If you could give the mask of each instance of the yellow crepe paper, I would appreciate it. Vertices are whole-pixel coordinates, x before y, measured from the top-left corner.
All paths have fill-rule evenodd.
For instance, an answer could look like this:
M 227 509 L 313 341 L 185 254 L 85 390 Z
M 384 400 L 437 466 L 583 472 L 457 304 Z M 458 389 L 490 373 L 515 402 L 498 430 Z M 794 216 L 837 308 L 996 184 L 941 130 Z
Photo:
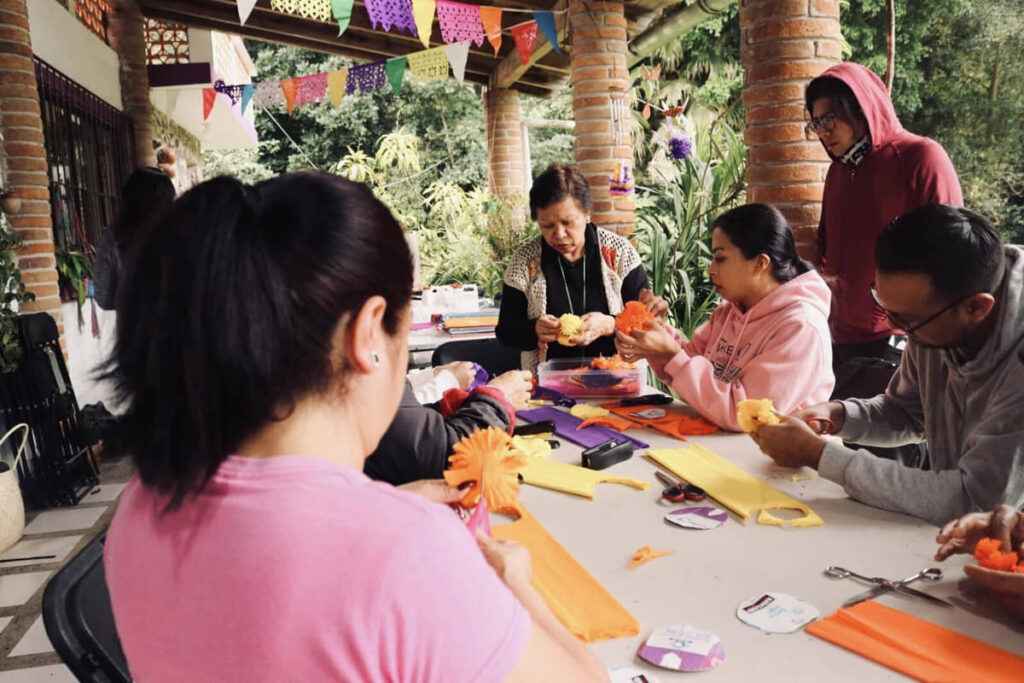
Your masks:
M 757 523 L 778 526 L 806 527 L 823 525 L 824 521 L 808 506 L 794 499 L 720 457 L 709 449 L 697 443 L 683 448 L 671 449 L 651 449 L 647 451 L 648 457 L 686 481 L 705 490 L 707 494 L 742 518 L 748 520 L 755 512 L 759 512 Z M 801 511 L 805 516 L 792 520 L 784 520 L 766 511 L 782 509 Z
M 650 483 L 635 479 L 608 474 L 604 471 L 597 471 L 557 461 L 542 459 L 531 459 L 527 465 L 519 471 L 525 483 L 592 499 L 595 497 L 595 486 L 599 483 L 617 483 L 645 491 L 650 487 Z
M 603 417 L 607 416 L 611 413 L 607 408 L 581 403 L 577 403 L 570 408 L 570 414 L 580 419 L 584 420 L 596 417 Z
M 781 421 L 775 413 L 771 399 L 748 399 L 738 402 L 737 407 L 737 419 L 742 429 L 748 433 L 754 431 L 760 424 L 777 424 Z
M 531 458 L 541 458 L 547 456 L 552 450 L 551 444 L 545 439 L 531 436 L 514 436 L 512 439 L 513 444 L 524 453 Z

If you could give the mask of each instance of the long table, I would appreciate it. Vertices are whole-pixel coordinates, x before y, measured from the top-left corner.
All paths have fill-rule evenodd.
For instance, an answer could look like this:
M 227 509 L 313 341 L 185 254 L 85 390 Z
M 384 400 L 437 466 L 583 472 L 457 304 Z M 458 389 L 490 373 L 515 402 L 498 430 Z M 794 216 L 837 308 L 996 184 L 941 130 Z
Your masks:
M 668 511 L 688 504 L 660 502 L 661 486 L 654 476 L 656 465 L 637 452 L 632 459 L 609 469 L 616 474 L 652 482 L 651 489 L 641 491 L 616 484 L 599 484 L 594 501 L 532 486 L 523 486 L 519 497 L 539 521 L 636 617 L 642 628 L 639 636 L 593 643 L 592 650 L 609 667 L 634 666 L 666 682 L 692 676 L 647 665 L 635 653 L 654 628 L 687 622 L 717 634 L 726 648 L 725 662 L 715 670 L 699 674 L 703 681 L 870 681 L 905 680 L 901 675 L 850 652 L 802 632 L 771 636 L 740 623 L 735 614 L 740 602 L 768 591 L 788 593 L 812 603 L 824 618 L 846 600 L 870 587 L 849 579 L 833 579 L 822 573 L 827 565 L 837 565 L 865 575 L 901 579 L 936 565 L 946 573 L 941 583 L 914 585 L 957 604 L 955 610 L 893 595 L 878 599 L 887 605 L 1024 656 L 1023 631 L 967 583 L 961 568 L 968 560 L 962 555 L 938 564 L 934 560 L 936 528 L 917 519 L 872 508 L 849 499 L 840 486 L 819 477 L 794 482 L 793 475 L 809 476 L 812 470 L 795 471 L 776 467 L 745 434 L 722 433 L 690 438 L 812 507 L 827 523 L 821 527 L 796 529 L 765 526 L 733 516 L 720 528 L 702 531 L 679 528 L 662 520 Z M 676 552 L 631 569 L 626 568 L 634 551 L 645 545 Z M 678 448 L 684 443 L 646 429 L 634 432 L 654 448 Z M 562 438 L 562 446 L 548 457 L 579 465 L 580 448 Z M 701 505 L 719 506 L 710 498 Z

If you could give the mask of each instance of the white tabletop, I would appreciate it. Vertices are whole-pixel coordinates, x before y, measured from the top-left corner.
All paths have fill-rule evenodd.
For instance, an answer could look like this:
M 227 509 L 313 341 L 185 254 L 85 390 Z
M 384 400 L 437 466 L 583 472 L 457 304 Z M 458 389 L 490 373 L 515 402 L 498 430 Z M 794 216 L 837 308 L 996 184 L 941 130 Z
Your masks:
M 689 623 L 719 635 L 727 654 L 719 669 L 701 674 L 701 680 L 738 681 L 866 681 L 903 680 L 900 675 L 855 654 L 802 632 L 772 636 L 742 624 L 735 615 L 738 603 L 768 591 L 788 593 L 812 603 L 824 617 L 870 586 L 848 579 L 833 579 L 823 574 L 824 567 L 835 564 L 865 575 L 900 579 L 937 565 L 947 574 L 940 583 L 914 585 L 958 604 L 953 610 L 916 599 L 892 596 L 880 598 L 884 604 L 1024 656 L 1024 634 L 966 584 L 960 568 L 967 560 L 962 556 L 938 564 L 934 560 L 936 528 L 914 518 L 878 510 L 850 500 L 839 486 L 820 478 L 793 482 L 794 471 L 777 468 L 746 435 L 721 432 L 710 436 L 690 438 L 812 507 L 827 523 L 822 527 L 794 529 L 765 526 L 731 516 L 722 528 L 701 531 L 678 528 L 662 520 L 668 511 L 688 504 L 660 503 L 661 486 L 654 476 L 655 466 L 638 451 L 631 460 L 611 467 L 611 472 L 652 482 L 650 490 L 642 491 L 616 484 L 599 484 L 594 501 L 531 486 L 523 486 L 519 498 L 535 516 L 640 622 L 640 636 L 596 642 L 590 647 L 608 667 L 635 666 L 667 682 L 693 676 L 650 666 L 635 654 L 653 628 Z M 676 553 L 628 570 L 631 554 L 644 545 Z M 648 430 L 630 431 L 657 448 L 680 448 L 684 443 Z M 565 440 L 549 457 L 578 464 L 581 449 Z M 719 506 L 710 499 L 700 505 Z

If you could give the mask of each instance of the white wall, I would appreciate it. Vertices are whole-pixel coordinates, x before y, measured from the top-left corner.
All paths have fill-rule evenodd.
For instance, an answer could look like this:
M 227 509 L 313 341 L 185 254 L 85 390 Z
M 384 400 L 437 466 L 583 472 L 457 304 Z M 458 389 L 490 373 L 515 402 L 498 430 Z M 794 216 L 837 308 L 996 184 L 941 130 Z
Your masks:
M 121 95 L 118 59 L 116 53 L 99 38 L 91 32 L 69 11 L 53 0 L 27 0 L 32 47 L 34 54 L 83 87 L 118 109 L 123 109 Z

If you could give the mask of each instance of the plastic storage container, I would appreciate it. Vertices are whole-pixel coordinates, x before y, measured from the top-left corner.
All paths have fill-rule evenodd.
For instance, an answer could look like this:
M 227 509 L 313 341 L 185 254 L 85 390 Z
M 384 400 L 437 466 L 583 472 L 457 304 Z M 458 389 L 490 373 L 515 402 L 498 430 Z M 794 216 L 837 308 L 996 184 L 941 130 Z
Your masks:
M 555 390 L 576 398 L 627 397 L 640 395 L 646 387 L 647 365 L 645 361 L 636 362 L 634 368 L 621 370 L 599 370 L 588 367 L 594 358 L 561 358 L 543 362 L 538 367 L 538 385 Z

